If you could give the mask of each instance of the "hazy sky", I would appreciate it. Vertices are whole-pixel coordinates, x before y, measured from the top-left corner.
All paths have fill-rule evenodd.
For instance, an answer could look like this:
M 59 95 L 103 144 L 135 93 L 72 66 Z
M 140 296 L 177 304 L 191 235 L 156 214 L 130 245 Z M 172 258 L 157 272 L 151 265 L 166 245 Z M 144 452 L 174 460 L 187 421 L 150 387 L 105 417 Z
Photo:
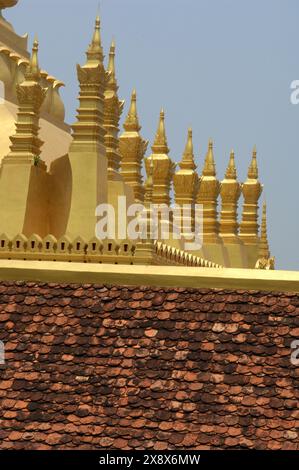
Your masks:
M 171 158 L 178 163 L 184 148 L 188 126 L 192 126 L 197 164 L 201 171 L 209 137 L 213 137 L 218 178 L 222 179 L 231 148 L 235 149 L 238 174 L 241 180 L 245 179 L 253 145 L 257 144 L 260 179 L 263 185 L 268 207 L 268 230 L 272 254 L 276 256 L 277 268 L 299 270 L 299 252 L 297 248 L 299 225 L 297 214 L 299 169 L 299 107 L 290 103 L 290 83 L 299 77 L 299 0 L 101 0 L 102 38 L 106 56 L 112 37 L 117 41 L 117 70 L 120 97 L 126 100 L 126 112 L 132 88 L 136 87 L 138 95 L 138 107 L 143 136 L 152 142 L 156 130 L 159 111 L 163 105 L 166 115 L 166 127 Z M 74 121 L 78 89 L 75 65 L 85 61 L 84 53 L 90 41 L 99 0 L 20 0 L 19 5 L 6 11 L 5 15 L 14 25 L 19 34 L 29 33 L 30 46 L 36 32 L 40 41 L 40 60 L 42 68 L 66 83 L 62 93 L 66 106 L 68 123 Z

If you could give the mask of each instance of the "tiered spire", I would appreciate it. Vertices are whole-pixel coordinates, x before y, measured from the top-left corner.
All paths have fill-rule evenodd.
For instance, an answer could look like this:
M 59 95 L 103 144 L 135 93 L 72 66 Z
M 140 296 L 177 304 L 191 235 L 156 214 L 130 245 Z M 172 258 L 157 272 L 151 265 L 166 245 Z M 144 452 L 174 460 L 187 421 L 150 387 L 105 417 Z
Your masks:
M 33 43 L 32 54 L 25 75 L 25 80 L 16 86 L 18 105 L 15 134 L 10 137 L 11 142 L 10 153 L 3 158 L 1 167 L 0 190 L 0 199 L 2 203 L 0 209 L 0 216 L 1 230 L 5 232 L 7 236 L 14 237 L 18 234 L 29 236 L 34 233 L 44 236 L 49 226 L 49 222 L 47 218 L 48 198 L 47 186 L 48 180 L 46 164 L 40 159 L 41 149 L 43 143 L 39 137 L 39 126 L 40 110 L 47 91 L 42 87 L 38 59 L 38 42 L 36 38 Z
M 104 113 L 104 128 L 106 132 L 105 141 L 108 163 L 108 178 L 110 181 L 118 178 L 117 176 L 119 171 L 121 156 L 119 152 L 119 140 L 118 136 L 119 130 L 119 122 L 124 105 L 124 101 L 120 101 L 118 97 L 118 87 L 116 78 L 115 63 L 115 43 L 112 41 L 109 54 L 109 59 L 107 71 L 108 75 L 108 79 L 105 92 Z
M 233 149 L 230 154 L 229 161 L 224 180 L 221 183 L 221 189 L 220 191 L 222 202 L 220 221 L 220 234 L 225 242 L 226 243 L 238 243 L 238 231 L 237 208 L 238 201 L 241 193 L 241 184 L 237 180 L 237 175 L 235 163 L 235 155 Z
M 104 145 L 104 141 L 105 131 L 103 127 L 104 97 L 105 88 L 108 77 L 106 74 L 103 64 L 104 57 L 101 43 L 100 26 L 100 18 L 96 17 L 95 29 L 91 43 L 86 53 L 87 57 L 87 63 L 83 66 L 77 65 L 77 72 L 80 85 L 80 91 L 79 98 L 80 104 L 77 116 L 77 122 L 72 125 L 73 133 L 73 142 L 71 146 L 71 151 L 77 146 L 81 150 L 94 150 L 95 146 L 101 147 L 101 152 L 105 154 Z
M 259 238 L 258 251 L 258 258 L 255 265 L 255 268 L 260 269 L 275 269 L 275 258 L 271 257 L 268 240 L 267 231 L 267 221 L 266 206 L 266 202 L 264 202 L 263 205 L 262 217 L 261 228 L 261 233 Z
M 258 201 L 262 192 L 262 186 L 258 179 L 257 154 L 256 147 L 253 148 L 252 159 L 249 167 L 247 180 L 243 184 L 242 189 L 244 200 L 242 219 L 240 226 L 240 237 L 246 244 L 255 245 L 258 243 Z
M 179 165 L 180 169 L 174 175 L 173 179 L 175 194 L 175 203 L 180 206 L 187 205 L 191 206 L 191 220 L 181 220 L 181 231 L 183 228 L 183 234 L 188 236 L 193 229 L 195 224 L 195 218 L 194 206 L 198 189 L 199 179 L 196 170 L 196 166 L 194 160 L 192 133 L 191 127 L 188 131 L 187 142 L 182 159 Z M 178 221 L 174 220 L 177 225 Z
M 197 196 L 197 203 L 203 205 L 203 237 L 205 243 L 219 243 L 219 223 L 217 219 L 217 200 L 220 190 L 220 184 L 216 177 L 216 172 L 213 151 L 213 143 L 210 139 L 208 147 L 208 151 L 206 155 L 204 166 Z
M 38 60 L 38 40 L 35 38 L 33 45 L 31 58 L 25 74 L 25 80 L 19 85 L 17 85 L 17 95 L 19 106 L 16 123 L 16 133 L 10 137 L 12 144 L 10 148 L 12 150 L 6 158 L 7 161 L 17 158 L 36 163 L 39 161 L 39 157 L 41 153 L 42 142 L 39 137 L 39 125 L 40 109 L 45 98 L 46 92 L 42 87 L 40 83 L 40 70 Z
M 97 221 L 95 214 L 96 208 L 100 203 L 107 202 L 107 164 L 105 142 L 104 115 L 104 94 L 108 78 L 103 63 L 103 55 L 100 31 L 100 18 L 97 16 L 92 41 L 87 51 L 87 63 L 83 66 L 77 65 L 78 78 L 80 86 L 79 105 L 76 123 L 72 125 L 73 133 L 73 140 L 70 146 L 69 154 L 72 176 L 72 195 L 71 206 L 67 228 L 67 235 L 72 238 L 80 235 L 87 240 L 94 236 L 94 228 Z
M 148 141 L 143 140 L 140 134 L 140 127 L 137 113 L 136 100 L 136 90 L 133 90 L 131 100 L 130 108 L 124 124 L 124 131 L 119 140 L 119 145 L 121 156 L 121 174 L 123 177 L 125 182 L 133 189 L 136 202 L 143 202 L 144 192 L 141 170 L 142 162 L 148 145 Z
M 158 127 L 156 134 L 154 143 L 152 147 L 152 155 L 146 159 L 146 163 L 147 173 L 149 169 L 150 160 L 152 157 L 154 162 L 153 179 L 154 186 L 153 193 L 153 204 L 163 204 L 170 205 L 170 187 L 175 167 L 175 165 L 168 155 L 169 151 L 167 141 L 165 127 L 165 119 L 164 110 L 161 109 Z
M 267 232 L 267 221 L 266 206 L 266 202 L 264 202 L 263 205 L 262 219 L 261 228 L 261 232 L 259 246 L 259 256 L 260 258 L 269 259 L 271 255 L 270 254 L 268 239 Z

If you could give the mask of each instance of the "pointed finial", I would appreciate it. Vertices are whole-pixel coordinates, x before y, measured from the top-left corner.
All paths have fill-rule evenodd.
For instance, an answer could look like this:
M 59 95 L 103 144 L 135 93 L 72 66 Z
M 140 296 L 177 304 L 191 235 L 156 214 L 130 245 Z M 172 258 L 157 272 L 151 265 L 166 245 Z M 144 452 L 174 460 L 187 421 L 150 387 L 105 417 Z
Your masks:
M 137 107 L 136 103 L 137 101 L 136 90 L 134 89 L 131 96 L 131 102 L 129 111 L 123 126 L 126 131 L 134 131 L 139 132 L 141 128 L 139 124 L 138 116 L 137 111 Z
M 39 79 L 40 77 L 40 71 L 38 59 L 38 55 L 39 45 L 37 36 L 35 36 L 32 49 L 32 53 L 29 64 L 27 70 L 25 79 L 29 80 L 33 80 L 34 81 Z
M 267 216 L 266 201 L 264 201 L 263 206 L 262 212 L 261 233 L 260 240 L 259 255 L 262 259 L 263 258 L 269 259 L 271 255 L 270 254 L 268 239 L 267 232 Z
M 203 176 L 216 176 L 215 164 L 214 160 L 213 149 L 213 143 L 212 139 L 209 139 L 208 150 L 205 160 L 203 172 Z
M 189 128 L 188 131 L 187 137 L 187 141 L 185 149 L 185 154 L 191 156 L 193 156 L 193 147 L 192 132 L 192 128 Z
M 104 58 L 101 40 L 100 27 L 101 25 L 100 18 L 99 14 L 96 18 L 95 24 L 95 28 L 93 36 L 92 41 L 88 49 L 87 54 L 88 61 L 93 61 L 102 62 Z
M 251 179 L 258 179 L 258 175 L 257 158 L 257 151 L 256 146 L 254 146 L 252 154 L 252 158 L 248 171 L 248 178 Z
M 117 85 L 115 67 L 115 42 L 116 41 L 112 40 L 110 48 L 109 56 L 108 69 L 107 69 L 110 74 L 108 82 L 108 89 L 111 88 L 109 89 L 117 90 Z
M 234 150 L 231 150 L 230 155 L 229 162 L 226 170 L 225 177 L 227 179 L 231 179 L 235 180 L 237 176 L 235 162 L 235 155 Z
M 165 127 L 165 115 L 163 107 L 160 112 L 160 115 L 158 127 L 156 134 L 154 143 L 152 147 L 153 152 L 156 153 L 166 153 L 166 155 L 169 151 L 167 144 L 167 141 Z
M 186 169 L 195 170 L 196 166 L 194 160 L 193 145 L 192 134 L 192 130 L 190 127 L 188 130 L 187 141 L 186 145 L 180 165 L 179 165 L 181 169 Z

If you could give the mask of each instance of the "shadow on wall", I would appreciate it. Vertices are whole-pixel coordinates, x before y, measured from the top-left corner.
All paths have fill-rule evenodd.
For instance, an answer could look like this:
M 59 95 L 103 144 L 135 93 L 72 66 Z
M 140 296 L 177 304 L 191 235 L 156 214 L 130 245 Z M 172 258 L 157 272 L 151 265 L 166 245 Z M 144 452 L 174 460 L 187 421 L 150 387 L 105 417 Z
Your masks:
M 51 164 L 49 177 L 50 181 L 49 202 L 49 233 L 53 234 L 57 239 L 66 233 L 71 206 L 72 184 L 72 172 L 68 154 L 62 157 L 57 159 Z

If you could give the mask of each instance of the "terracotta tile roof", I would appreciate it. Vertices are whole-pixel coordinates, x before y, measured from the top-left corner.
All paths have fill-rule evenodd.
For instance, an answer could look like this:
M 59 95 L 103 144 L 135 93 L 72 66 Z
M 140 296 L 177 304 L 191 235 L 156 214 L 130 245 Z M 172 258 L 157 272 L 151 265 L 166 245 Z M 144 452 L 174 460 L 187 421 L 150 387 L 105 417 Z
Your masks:
M 177 289 L 92 285 L 72 285 L 1 282 L 0 287 L 0 339 L 5 343 L 6 363 L 0 366 L 0 449 L 91 449 L 96 448 L 113 449 L 229 449 L 244 448 L 267 449 L 299 449 L 299 368 L 290 363 L 290 343 L 299 336 L 299 295 L 290 293 L 271 293 L 221 290 Z

